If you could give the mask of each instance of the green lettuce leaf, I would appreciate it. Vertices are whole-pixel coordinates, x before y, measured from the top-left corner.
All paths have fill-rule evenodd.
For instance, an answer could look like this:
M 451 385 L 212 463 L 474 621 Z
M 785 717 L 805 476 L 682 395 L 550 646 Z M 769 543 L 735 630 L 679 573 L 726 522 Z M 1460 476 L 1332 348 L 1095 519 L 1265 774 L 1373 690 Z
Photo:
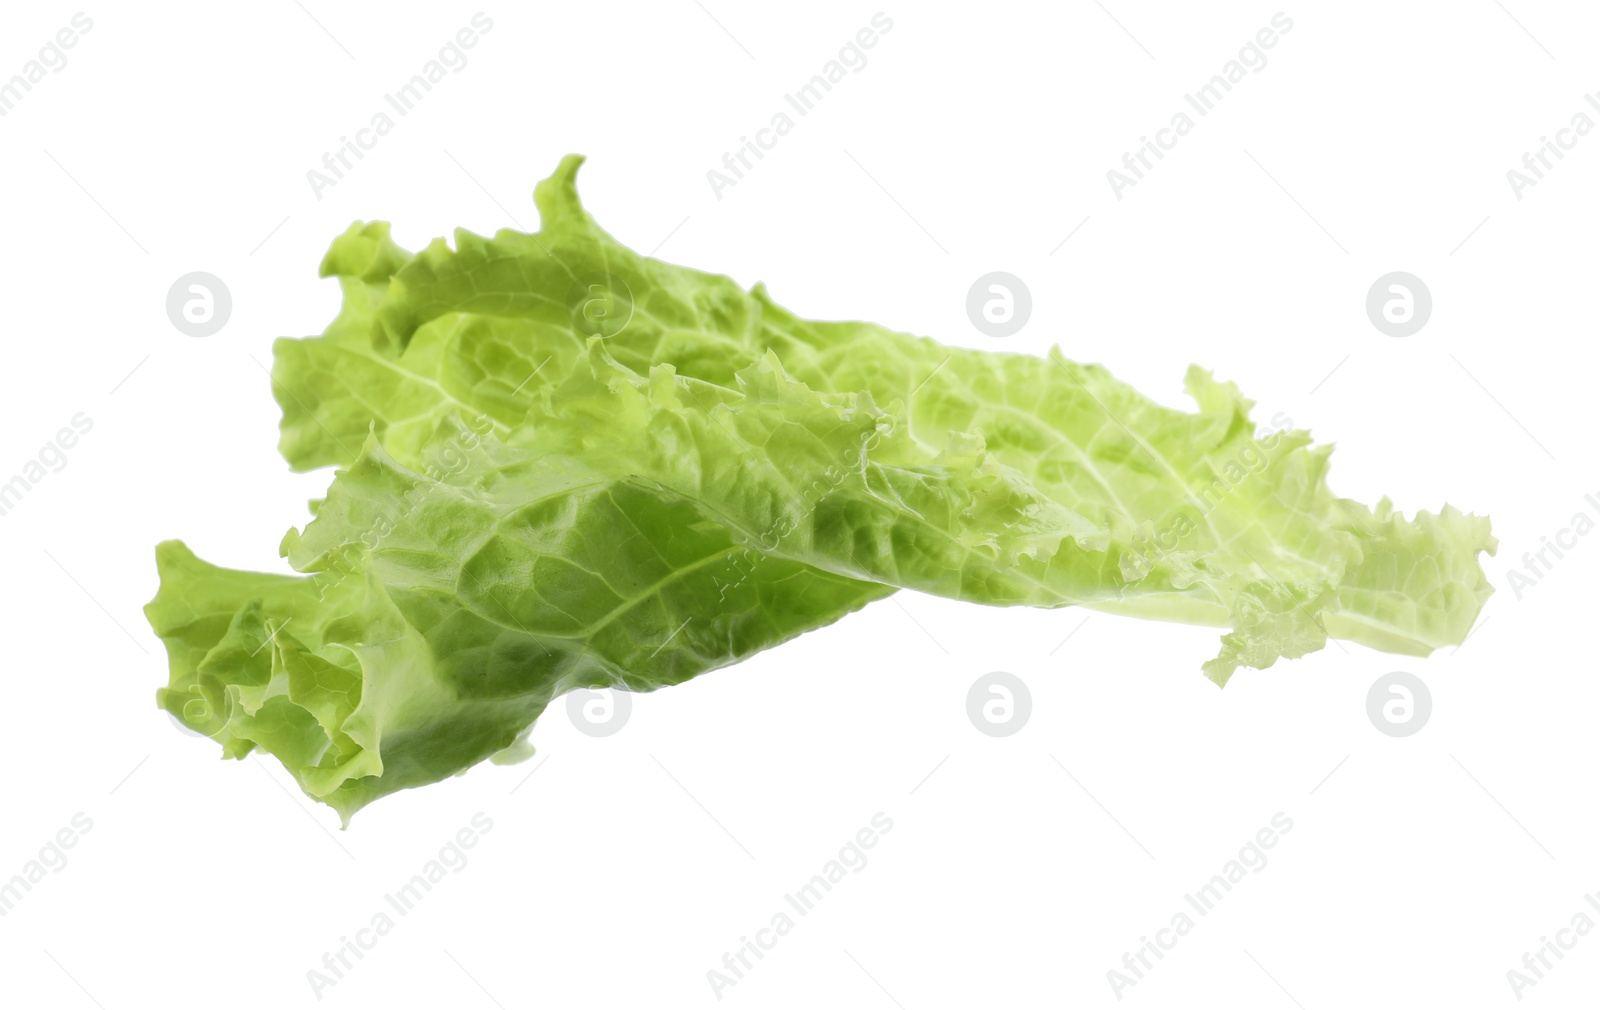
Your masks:
M 443 778 L 522 741 L 549 700 L 579 685 L 651 690 L 737 661 L 903 588 L 989 605 L 1076 606 L 1227 629 L 1204 673 L 1220 686 L 1241 666 L 1261 668 L 1323 647 L 1329 635 L 1412 656 L 1464 640 L 1490 590 L 1477 556 L 1496 547 L 1486 519 L 1445 508 L 1407 520 L 1386 501 L 1373 508 L 1334 495 L 1326 484 L 1330 453 L 1302 431 L 1258 432 L 1240 391 L 1192 365 L 1184 381 L 1197 411 L 1167 409 L 1090 364 L 952 347 L 866 323 L 807 321 L 777 306 L 764 289 L 639 256 L 604 233 L 577 201 L 577 157 L 536 188 L 542 230 L 437 240 L 415 256 L 392 244 L 385 224 L 352 225 L 322 263 L 346 296 L 339 316 L 322 336 L 277 342 L 272 388 L 283 410 L 279 447 L 295 469 L 343 465 L 310 525 L 285 537 L 284 554 L 305 579 L 214 570 L 175 544 L 161 548 L 162 588 L 149 613 L 173 660 L 162 704 L 238 756 L 258 746 L 281 758 L 309 793 L 348 814 L 380 794 Z
M 509 487 L 470 488 L 408 472 L 371 441 L 359 461 L 340 475 L 304 538 L 291 530 L 284 547 L 308 578 L 231 571 L 210 566 L 174 540 L 157 548 L 162 588 L 145 612 L 170 653 L 170 682 L 157 701 L 185 725 L 220 742 L 227 757 L 242 757 L 258 747 L 279 759 L 309 795 L 336 808 L 344 820 L 380 795 L 442 779 L 518 746 L 550 700 L 578 687 L 650 691 L 728 665 L 850 612 L 893 590 L 745 550 L 696 502 L 634 479 L 615 479 L 580 466 L 543 465 Z

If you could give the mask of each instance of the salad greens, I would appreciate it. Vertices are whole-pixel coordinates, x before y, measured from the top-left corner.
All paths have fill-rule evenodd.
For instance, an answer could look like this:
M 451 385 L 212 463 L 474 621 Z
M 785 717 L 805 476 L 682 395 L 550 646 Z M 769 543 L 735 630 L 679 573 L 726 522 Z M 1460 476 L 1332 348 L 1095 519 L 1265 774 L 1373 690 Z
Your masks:
M 1325 483 L 1330 452 L 1301 431 L 1255 432 L 1249 399 L 1195 366 L 1185 376 L 1196 413 L 1161 407 L 1092 364 L 957 348 L 865 323 L 808 321 L 776 305 L 765 290 L 634 254 L 599 228 L 576 196 L 577 156 L 535 189 L 542 230 L 482 237 L 461 230 L 413 255 L 395 245 L 384 223 L 355 224 L 335 241 L 321 268 L 343 287 L 342 311 L 322 336 L 277 341 L 272 390 L 283 411 L 280 451 L 295 470 L 341 467 L 310 523 L 285 535 L 282 552 L 299 576 L 232 571 L 208 565 L 175 540 L 157 548 L 161 587 L 146 614 L 169 650 L 170 680 L 158 703 L 238 758 L 259 747 L 281 760 L 308 794 L 349 816 L 379 796 L 451 776 L 484 759 L 524 757 L 531 725 L 552 699 L 576 687 L 654 690 L 739 661 L 904 588 L 990 605 L 1075 606 L 1228 629 L 1203 672 L 1220 686 L 1241 666 L 1260 668 L 1322 648 L 1330 636 L 1412 656 L 1463 641 L 1491 590 L 1476 557 L 1496 547 L 1487 520 L 1447 507 L 1414 517 L 1336 497 Z

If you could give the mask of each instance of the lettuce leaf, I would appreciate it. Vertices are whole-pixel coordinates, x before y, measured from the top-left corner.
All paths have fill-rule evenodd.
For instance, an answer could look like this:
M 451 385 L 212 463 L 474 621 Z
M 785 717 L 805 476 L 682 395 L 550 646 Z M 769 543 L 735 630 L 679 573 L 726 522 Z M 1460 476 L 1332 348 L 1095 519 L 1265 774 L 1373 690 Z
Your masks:
M 952 347 L 867 323 L 806 321 L 775 304 L 766 290 L 637 255 L 601 230 L 577 200 L 578 158 L 570 156 L 536 191 L 542 230 L 437 240 L 415 256 L 392 244 L 386 224 L 357 224 L 337 239 L 321 267 L 345 292 L 342 311 L 321 337 L 277 341 L 272 389 L 283 411 L 279 448 L 294 469 L 342 466 L 312 522 L 284 538 L 284 555 L 304 579 L 215 570 L 175 543 L 158 550 L 163 587 L 148 611 L 173 665 L 161 704 L 238 757 L 258 746 L 280 758 L 310 794 L 348 815 L 379 795 L 449 776 L 495 753 L 524 751 L 530 725 L 551 699 L 577 686 L 653 690 L 732 663 L 904 588 L 990 605 L 1077 606 L 1228 629 L 1203 672 L 1221 686 L 1241 666 L 1259 668 L 1324 647 L 1329 635 L 1412 656 L 1464 640 L 1490 590 L 1477 556 L 1496 547 L 1487 520 L 1448 507 L 1407 520 L 1386 500 L 1371 508 L 1333 495 L 1326 481 L 1331 451 L 1300 430 L 1258 433 L 1240 391 L 1192 365 L 1185 380 L 1195 413 L 1158 405 L 1092 364 Z

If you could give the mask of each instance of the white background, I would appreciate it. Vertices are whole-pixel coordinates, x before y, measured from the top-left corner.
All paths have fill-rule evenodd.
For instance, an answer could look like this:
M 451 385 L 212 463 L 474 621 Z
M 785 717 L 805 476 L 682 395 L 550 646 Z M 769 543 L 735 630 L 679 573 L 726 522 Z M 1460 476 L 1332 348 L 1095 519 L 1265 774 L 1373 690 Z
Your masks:
M 1600 492 L 1594 457 L 1594 228 L 1600 135 L 1590 135 L 1519 201 L 1505 173 L 1587 105 L 1600 13 L 1547 0 L 1284 7 L 1295 27 L 1144 181 L 1115 199 L 1105 174 L 1272 19 L 1273 4 L 993 3 L 885 7 L 893 30 L 742 182 L 715 198 L 705 175 L 880 10 L 852 3 L 503 4 L 476 49 L 342 181 L 316 199 L 305 176 L 470 20 L 478 5 L 274 0 L 249 5 L 125 3 L 85 9 L 95 27 L 0 123 L 3 345 L 0 481 L 19 471 L 79 411 L 95 428 L 0 524 L 5 561 L 0 879 L 18 871 L 78 811 L 94 820 L 69 857 L 0 921 L 0 1003 L 19 1006 L 315 1006 L 307 975 L 479 810 L 495 825 L 454 873 L 320 1001 L 327 1006 L 713 1007 L 709 972 L 880 810 L 894 820 L 864 869 L 842 883 L 720 1000 L 730 1007 L 1118 1006 L 1106 975 L 1281 810 L 1295 825 L 1254 873 L 1121 1000 L 1140 1007 L 1503 1007 L 1517 1002 L 1505 972 L 1571 920 L 1600 881 L 1593 641 L 1600 537 L 1588 537 L 1519 601 L 1505 578 Z M 998 611 L 905 594 L 733 669 L 645 697 L 615 737 L 581 736 L 557 705 L 533 734 L 544 763 L 492 768 L 376 803 L 345 832 L 269 762 L 227 763 L 153 707 L 166 662 L 139 609 L 156 589 L 152 545 L 176 536 L 219 564 L 283 571 L 275 545 L 329 475 L 290 475 L 275 451 L 277 413 L 264 371 L 273 337 L 319 333 L 337 308 L 337 286 L 314 275 L 329 240 L 355 219 L 387 218 L 409 248 L 454 228 L 535 227 L 531 188 L 569 151 L 589 154 L 580 190 L 601 223 L 633 248 L 756 283 L 803 316 L 869 319 L 969 346 L 1065 350 L 1177 405 L 1185 366 L 1197 361 L 1337 447 L 1331 483 L 1347 497 L 1492 514 L 1502 550 L 1487 566 L 1498 589 L 1466 647 L 1417 661 L 1340 646 L 1214 687 L 1198 674 L 1217 632 L 1066 611 Z M 990 270 L 1013 271 L 1032 288 L 1033 319 L 1004 342 L 978 335 L 963 310 L 968 285 Z M 1364 714 L 1367 688 L 1389 670 L 1414 671 L 1433 688 L 1433 720 L 1407 740 L 1379 735 Z M 212 271 L 232 288 L 234 316 L 216 337 L 183 337 L 164 314 L 167 287 L 191 270 Z M 1434 316 L 1415 337 L 1384 337 L 1365 317 L 1366 289 L 1389 270 L 1412 271 L 1432 289 Z M 966 721 L 966 690 L 992 669 L 1026 679 L 1034 714 L 1018 736 L 992 740 Z M 45 1 L 0 13 L 0 79 L 17 72 L 79 8 Z M 1600 988 L 1600 936 L 1589 935 L 1522 1002 L 1570 1008 Z

